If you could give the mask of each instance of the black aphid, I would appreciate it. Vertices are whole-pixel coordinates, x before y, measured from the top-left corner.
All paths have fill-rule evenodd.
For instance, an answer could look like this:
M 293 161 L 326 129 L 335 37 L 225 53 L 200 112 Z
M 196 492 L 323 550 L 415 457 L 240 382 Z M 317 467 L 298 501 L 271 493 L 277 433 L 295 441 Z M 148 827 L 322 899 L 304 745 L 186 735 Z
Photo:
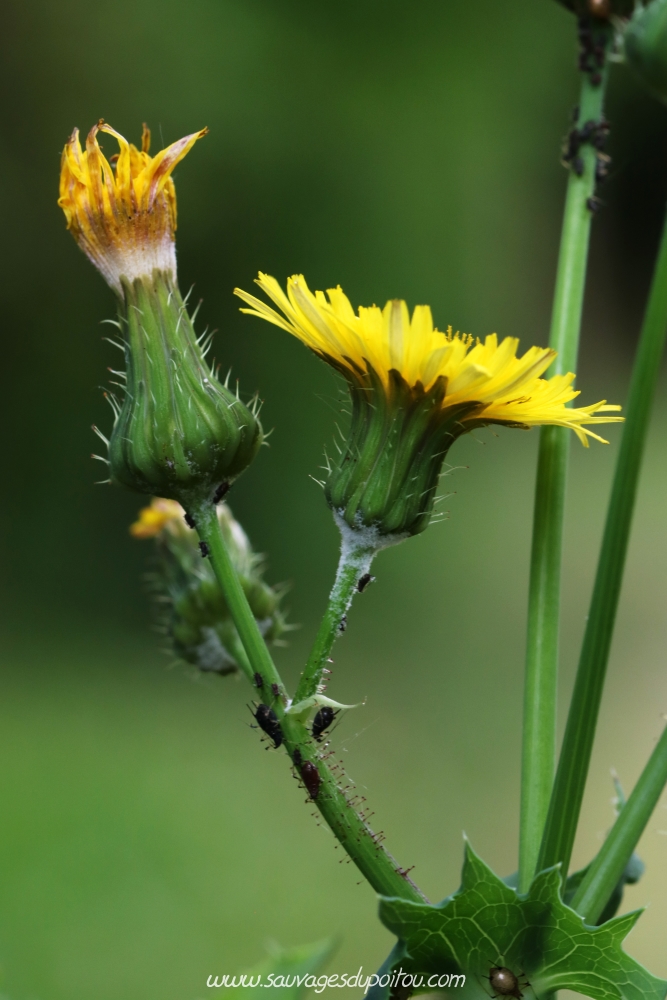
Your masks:
M 280 686 L 276 683 L 275 682 L 271 684 L 271 688 L 274 698 L 279 698 L 281 694 Z
M 357 583 L 357 589 L 359 593 L 363 592 L 366 588 L 374 579 L 370 573 L 364 573 L 359 579 Z
M 314 739 L 319 743 L 322 739 L 323 733 L 332 723 L 337 713 L 329 706 L 322 706 L 313 718 L 311 733 Z
M 205 558 L 210 555 L 210 550 L 208 544 L 204 541 L 200 541 L 199 546 L 201 553 L 202 557 Z
M 301 777 L 308 793 L 312 800 L 316 799 L 319 793 L 321 786 L 321 778 L 315 765 L 309 761 L 305 761 L 300 768 Z
M 263 689 L 263 680 L 262 676 L 259 672 L 255 672 L 253 678 L 255 687 L 258 689 Z
M 227 482 L 223 482 L 216 490 L 213 496 L 213 503 L 216 504 L 220 503 L 229 490 L 231 485 Z
M 273 742 L 276 749 L 283 743 L 283 733 L 278 719 L 274 711 L 268 706 L 264 704 L 259 704 L 256 709 L 254 716 L 258 725 L 263 731 Z
M 196 528 L 196 523 L 193 517 L 187 512 L 184 515 L 184 519 L 187 525 L 192 529 Z
M 292 758 L 294 765 L 298 768 L 300 768 L 302 763 L 302 755 L 299 747 L 298 746 L 294 749 Z

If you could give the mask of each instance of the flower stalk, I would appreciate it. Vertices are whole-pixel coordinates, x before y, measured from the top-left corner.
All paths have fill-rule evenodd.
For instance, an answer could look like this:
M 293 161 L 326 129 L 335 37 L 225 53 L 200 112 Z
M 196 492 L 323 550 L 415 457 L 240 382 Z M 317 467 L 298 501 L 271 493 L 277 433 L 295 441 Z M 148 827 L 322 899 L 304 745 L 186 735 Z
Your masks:
M 538 857 L 553 785 L 556 755 L 556 714 L 562 545 L 569 435 L 560 427 L 545 426 L 541 431 L 536 486 L 530 576 L 525 679 L 519 861 L 519 892 L 526 892 L 538 868 Z M 603 65 L 582 71 L 580 103 L 570 141 L 570 168 L 564 212 L 549 344 L 558 353 L 552 370 L 560 375 L 576 369 L 592 215 L 597 205 L 594 196 L 598 167 L 597 139 L 603 122 L 602 115 L 608 72 L 607 58 L 613 35 L 609 24 L 595 26 L 602 41 Z
M 667 333 L 667 220 L 666 216 L 631 380 L 626 415 L 585 634 L 539 860 L 539 867 L 544 868 L 560 862 L 565 873 L 568 869 L 589 767 L 620 593 L 639 478 L 649 422 Z
M 221 528 L 213 504 L 201 504 L 193 513 L 200 539 L 206 546 L 211 563 L 226 600 L 253 671 L 261 676 L 264 690 L 276 685 L 283 696 L 275 699 L 272 707 L 278 719 L 288 752 L 299 774 L 303 773 L 305 763 L 317 772 L 317 794 L 311 797 L 339 842 L 377 893 L 422 902 L 424 896 L 383 846 L 380 837 L 373 832 L 344 790 L 339 787 L 338 781 L 311 738 L 303 722 L 289 714 L 284 696 L 285 688 L 256 622 L 227 551 Z
M 312 649 L 296 690 L 295 704 L 317 693 L 336 638 L 345 631 L 348 612 L 355 594 L 370 582 L 370 568 L 377 549 L 370 532 L 353 532 L 341 518 L 337 517 L 342 538 L 340 559 L 332 591 Z

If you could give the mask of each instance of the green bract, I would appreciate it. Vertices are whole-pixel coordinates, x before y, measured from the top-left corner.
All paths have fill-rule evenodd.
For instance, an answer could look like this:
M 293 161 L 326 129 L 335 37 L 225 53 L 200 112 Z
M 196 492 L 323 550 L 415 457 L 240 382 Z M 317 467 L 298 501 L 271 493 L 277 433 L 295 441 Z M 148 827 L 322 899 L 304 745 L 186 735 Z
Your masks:
M 346 448 L 339 461 L 330 471 L 325 483 L 326 498 L 333 510 L 353 529 L 369 528 L 381 535 L 414 535 L 424 530 L 430 522 L 438 483 L 446 453 L 453 442 L 464 430 L 460 422 L 462 417 L 474 410 L 479 404 L 467 401 L 456 407 L 442 408 L 441 404 L 446 392 L 446 380 L 440 377 L 426 393 L 419 384 L 411 388 L 396 370 L 389 371 L 389 384 L 386 388 L 372 368 L 365 373 L 358 373 L 358 384 L 351 386 L 352 415 Z
M 560 899 L 561 874 L 554 868 L 539 873 L 527 894 L 520 895 L 499 878 L 466 846 L 461 889 L 436 906 L 395 898 L 381 898 L 380 916 L 384 924 L 399 938 L 399 945 L 386 967 L 389 974 L 401 968 L 409 975 L 465 974 L 466 982 L 449 992 L 462 1000 L 488 1000 L 491 994 L 487 977 L 494 964 L 511 970 L 520 981 L 523 995 L 547 998 L 559 989 L 571 989 L 597 1000 L 665 1000 L 667 982 L 656 978 L 623 951 L 621 945 L 642 911 L 636 911 L 614 919 L 599 927 L 590 927 Z M 419 992 L 429 992 L 425 981 Z
M 254 413 L 219 381 L 207 365 L 182 298 L 170 275 L 154 270 L 152 278 L 138 278 L 131 283 L 122 278 L 124 298 L 121 310 L 121 325 L 125 341 L 127 389 L 109 445 L 111 480 L 136 491 L 178 500 L 186 508 L 221 496 L 227 487 L 252 461 L 262 441 L 261 427 Z

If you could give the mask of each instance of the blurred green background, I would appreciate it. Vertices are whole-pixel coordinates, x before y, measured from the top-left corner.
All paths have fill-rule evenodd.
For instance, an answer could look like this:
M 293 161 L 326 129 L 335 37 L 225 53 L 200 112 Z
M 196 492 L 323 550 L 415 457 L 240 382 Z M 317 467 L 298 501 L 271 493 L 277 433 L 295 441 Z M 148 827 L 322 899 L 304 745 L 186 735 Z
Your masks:
M 303 625 L 278 659 L 293 681 L 332 580 L 338 540 L 315 477 L 338 410 L 338 388 L 329 371 L 286 334 L 239 314 L 232 287 L 249 288 L 259 268 L 279 277 L 303 270 L 313 288 L 341 283 L 356 306 L 398 296 L 432 305 L 438 325 L 521 337 L 523 347 L 546 342 L 565 175 L 557 160 L 576 94 L 574 20 L 553 0 L 319 0 L 118 0 L 113 4 L 8 0 L 3 9 L 2 60 L 3 441 L 2 668 L 0 679 L 0 988 L 15 1000 L 198 1000 L 209 974 L 236 971 L 260 960 L 267 939 L 291 946 L 334 934 L 342 940 L 332 971 L 374 970 L 392 939 L 376 921 L 374 897 L 318 824 L 279 753 L 266 753 L 250 727 L 244 682 L 194 676 L 160 654 L 141 579 L 150 545 L 132 541 L 126 530 L 142 499 L 99 485 L 91 423 L 108 428 L 111 416 L 98 388 L 118 361 L 99 321 L 115 313 L 112 294 L 69 237 L 56 202 L 60 150 L 74 124 L 85 132 L 100 116 L 137 141 L 143 119 L 153 128 L 155 149 L 207 124 L 211 131 L 178 169 L 180 280 L 204 300 L 199 322 L 217 327 L 215 356 L 233 367 L 245 392 L 260 390 L 272 443 L 234 489 L 230 502 L 259 550 L 269 553 L 269 579 L 291 581 L 291 619 Z M 529 542 L 537 434 L 487 430 L 454 446 L 447 521 L 377 560 L 377 582 L 358 602 L 337 652 L 330 694 L 347 702 L 369 699 L 335 731 L 334 744 L 369 801 L 390 848 L 434 900 L 456 888 L 464 829 L 478 852 L 503 875 L 516 867 L 521 698 Z M 622 403 L 667 190 L 667 114 L 617 67 L 609 102 L 614 166 L 595 231 L 579 381 L 585 403 L 604 396 Z M 661 728 L 667 702 L 666 388 L 663 383 L 644 472 L 630 559 L 576 861 L 588 861 L 612 820 L 610 766 L 630 789 Z M 619 430 L 612 426 L 609 447 L 573 448 L 566 542 L 562 689 L 564 710 L 582 632 Z M 629 907 L 651 902 L 627 948 L 655 972 L 667 976 L 667 814 L 652 819 L 641 846 L 648 874 L 625 898 Z

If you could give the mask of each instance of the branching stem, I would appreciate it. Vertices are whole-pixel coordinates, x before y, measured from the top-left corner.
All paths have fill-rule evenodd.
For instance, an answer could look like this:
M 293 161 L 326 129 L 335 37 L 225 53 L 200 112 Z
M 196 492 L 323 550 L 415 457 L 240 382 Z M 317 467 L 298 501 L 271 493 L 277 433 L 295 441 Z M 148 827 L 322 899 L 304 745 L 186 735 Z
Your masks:
M 328 763 L 329 753 L 313 741 L 304 724 L 288 712 L 281 696 L 271 702 L 279 721 L 287 749 L 300 775 L 306 761 L 316 768 L 320 783 L 314 803 L 338 840 L 374 890 L 378 893 L 423 902 L 423 895 L 382 845 L 380 835 L 375 834 L 353 804 L 351 788 L 341 787 L 341 782 Z M 214 504 L 208 503 L 189 510 L 195 521 L 200 539 L 208 547 L 208 555 L 247 655 L 252 671 L 261 675 L 264 690 L 269 691 L 274 684 L 284 693 L 285 689 L 250 607 L 228 554 Z

